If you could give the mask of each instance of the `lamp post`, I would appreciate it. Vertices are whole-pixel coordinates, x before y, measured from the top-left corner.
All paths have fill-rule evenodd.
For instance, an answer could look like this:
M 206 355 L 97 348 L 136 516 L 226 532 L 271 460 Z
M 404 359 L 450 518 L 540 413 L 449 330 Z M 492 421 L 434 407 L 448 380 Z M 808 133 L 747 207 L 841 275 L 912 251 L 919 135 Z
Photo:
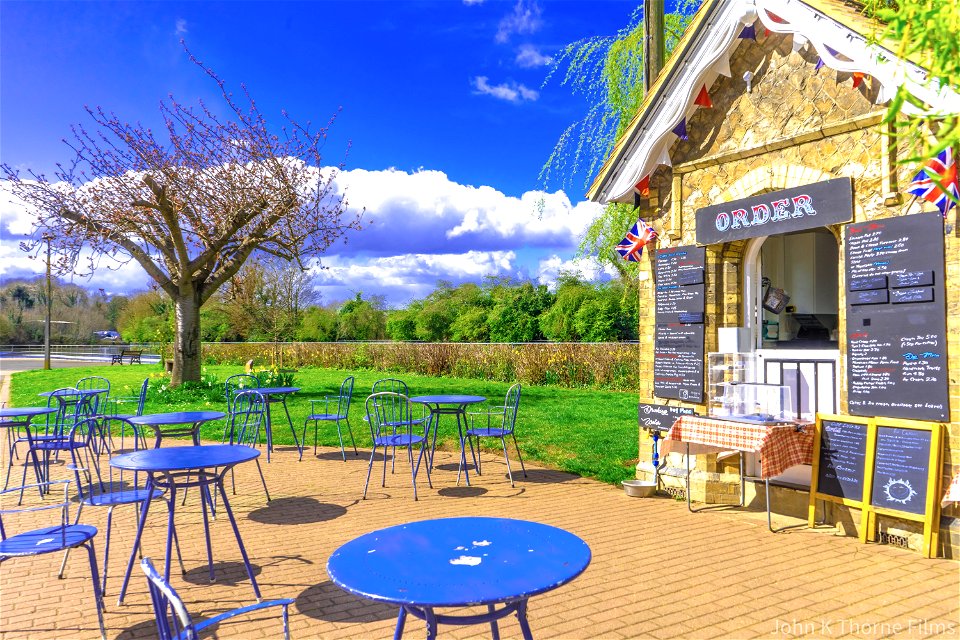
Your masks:
M 51 266 L 51 235 L 45 232 L 41 238 L 47 243 L 46 256 L 46 303 L 44 333 L 44 363 L 43 370 L 51 370 L 51 319 L 52 297 Z

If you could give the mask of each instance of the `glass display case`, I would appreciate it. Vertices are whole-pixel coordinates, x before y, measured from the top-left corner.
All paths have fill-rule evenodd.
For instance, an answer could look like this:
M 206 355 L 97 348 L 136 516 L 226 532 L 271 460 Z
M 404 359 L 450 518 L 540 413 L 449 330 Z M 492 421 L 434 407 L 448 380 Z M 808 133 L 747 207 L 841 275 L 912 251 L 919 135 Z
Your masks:
M 729 415 L 729 410 L 724 409 L 724 401 L 727 385 L 738 383 L 755 382 L 758 365 L 756 353 L 734 352 L 732 353 L 708 353 L 707 387 L 708 415 L 712 416 L 721 417 Z
M 776 384 L 748 382 L 732 382 L 724 385 L 724 394 L 720 409 L 726 418 L 744 421 L 767 423 L 791 422 L 794 417 L 792 407 L 792 394 L 789 386 Z

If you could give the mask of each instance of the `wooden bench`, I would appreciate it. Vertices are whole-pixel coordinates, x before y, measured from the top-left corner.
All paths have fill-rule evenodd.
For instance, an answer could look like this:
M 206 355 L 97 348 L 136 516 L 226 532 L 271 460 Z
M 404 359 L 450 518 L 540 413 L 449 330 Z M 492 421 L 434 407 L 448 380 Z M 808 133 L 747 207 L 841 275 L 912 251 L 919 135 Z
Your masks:
M 113 354 L 111 357 L 111 365 L 116 364 L 122 365 L 124 358 L 128 358 L 128 364 L 141 364 L 141 357 L 144 350 L 135 350 L 123 349 L 117 354 Z

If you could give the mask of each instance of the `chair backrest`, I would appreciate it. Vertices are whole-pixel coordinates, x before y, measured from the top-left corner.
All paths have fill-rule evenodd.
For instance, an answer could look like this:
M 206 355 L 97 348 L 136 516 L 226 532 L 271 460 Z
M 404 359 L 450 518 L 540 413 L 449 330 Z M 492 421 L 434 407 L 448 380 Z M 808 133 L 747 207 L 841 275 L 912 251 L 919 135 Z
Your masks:
M 4 523 L 4 516 L 8 516 L 8 523 L 12 514 L 17 521 L 13 524 L 19 525 L 20 518 L 15 514 L 30 514 L 22 517 L 25 527 L 10 527 L 12 534 L 21 533 L 29 527 L 35 527 L 39 524 L 50 524 L 50 522 L 41 523 L 37 520 L 44 520 L 33 515 L 34 512 L 58 509 L 62 511 L 59 521 L 62 536 L 66 536 L 66 525 L 70 524 L 69 508 L 71 500 L 69 496 L 69 488 L 70 480 L 57 480 L 11 488 L 0 491 L 0 540 L 6 540 L 8 536 L 7 527 Z M 40 506 L 7 507 L 15 502 L 2 497 L 6 494 L 40 487 L 44 488 L 44 492 L 53 496 L 53 489 L 63 486 L 63 501 L 52 503 L 45 501 Z M 29 548 L 24 548 L 19 555 L 30 555 Z M 61 538 L 61 543 L 65 544 L 65 538 Z M 40 546 L 37 547 L 39 553 Z
M 233 409 L 228 417 L 230 429 L 230 440 L 232 444 L 251 446 L 256 446 L 258 442 L 260 429 L 265 419 L 265 400 L 262 394 L 255 390 L 248 389 L 235 394 L 233 398 Z
M 411 403 L 406 395 L 393 392 L 379 392 L 370 395 L 367 399 L 365 407 L 367 420 L 371 431 L 371 437 L 376 439 L 382 436 L 394 434 L 403 429 L 409 434 L 412 429 L 412 422 Z
M 156 570 L 149 558 L 142 558 L 141 567 L 147 578 L 156 622 L 160 640 L 172 640 L 176 638 L 183 638 L 187 640 L 196 640 L 197 634 L 192 619 L 178 594 L 173 588 Z
M 503 429 L 508 432 L 512 433 L 514 429 L 520 401 L 521 391 L 521 385 L 518 382 L 509 388 L 505 397 L 504 406 Z
M 107 402 L 110 394 L 110 383 L 108 379 L 98 376 L 90 376 L 79 379 L 75 387 L 80 390 L 106 390 L 101 394 L 96 394 L 92 403 L 95 414 L 99 407 Z
M 61 388 L 50 393 L 47 400 L 47 407 L 57 407 L 57 412 L 53 414 L 48 414 L 46 426 L 45 435 L 66 436 L 77 423 L 96 414 L 95 400 L 96 394 L 83 394 L 76 388 Z
M 348 415 L 350 405 L 352 397 L 352 393 L 355 381 L 353 376 L 348 376 L 341 384 L 338 400 L 337 416 L 341 418 L 346 418 Z
M 387 378 L 385 379 L 381 379 L 375 382 L 372 387 L 371 393 L 375 394 L 381 392 L 387 392 L 398 393 L 409 397 L 409 390 L 407 384 L 402 380 L 394 378 Z
M 148 389 L 149 382 L 149 378 L 145 378 L 142 384 L 138 400 L 138 404 L 135 416 L 142 416 L 145 406 L 145 402 Z
M 255 389 L 261 386 L 258 378 L 251 374 L 236 374 L 228 377 L 225 381 L 225 396 L 228 412 L 233 412 L 233 399 L 237 392 L 244 389 Z

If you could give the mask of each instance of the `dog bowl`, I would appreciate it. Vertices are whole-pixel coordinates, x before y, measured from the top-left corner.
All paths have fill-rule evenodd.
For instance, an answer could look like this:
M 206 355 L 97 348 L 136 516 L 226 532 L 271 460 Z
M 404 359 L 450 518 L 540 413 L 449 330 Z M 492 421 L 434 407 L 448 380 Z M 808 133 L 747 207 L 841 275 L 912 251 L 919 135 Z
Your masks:
M 633 497 L 650 497 L 655 494 L 657 487 L 656 481 L 634 480 L 624 480 L 622 485 L 627 495 Z

